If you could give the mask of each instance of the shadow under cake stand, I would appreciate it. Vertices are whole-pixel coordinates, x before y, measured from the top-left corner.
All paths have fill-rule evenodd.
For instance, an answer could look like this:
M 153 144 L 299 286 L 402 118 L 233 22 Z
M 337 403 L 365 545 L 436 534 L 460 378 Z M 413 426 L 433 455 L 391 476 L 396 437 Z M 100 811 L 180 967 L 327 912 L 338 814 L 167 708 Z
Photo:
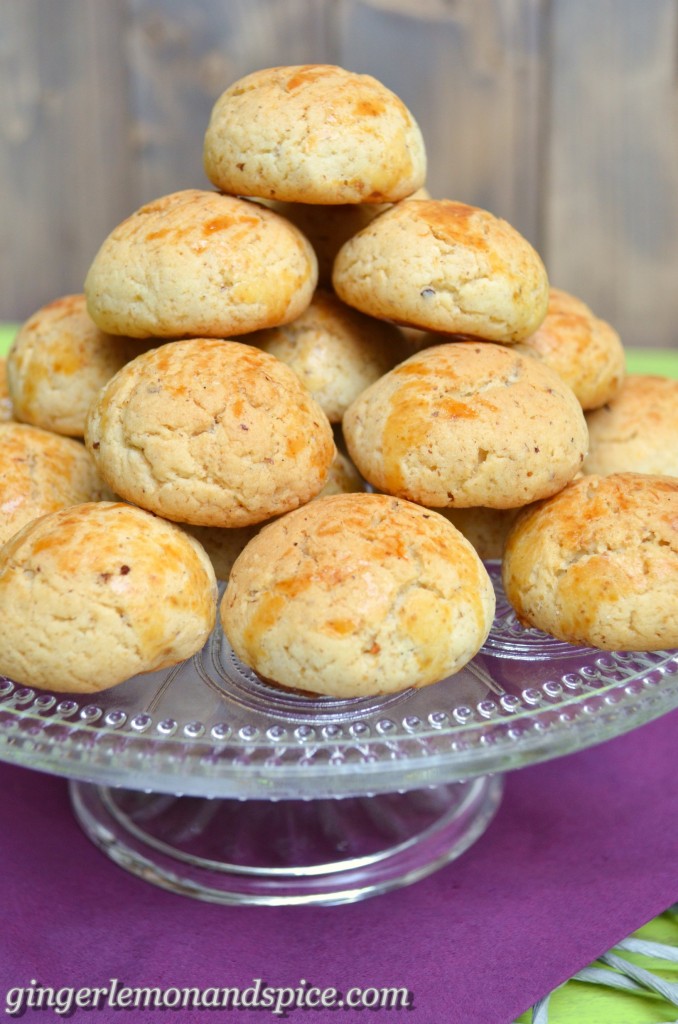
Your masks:
M 37 692 L 0 677 L 0 759 L 70 778 L 71 801 L 78 821 L 91 840 L 119 865 L 146 880 L 183 895 L 221 904 L 334 904 L 354 901 L 414 882 L 459 856 L 484 832 L 501 801 L 504 772 L 585 748 L 622 733 L 678 707 L 678 652 L 629 653 L 577 648 L 519 626 L 501 590 L 499 564 L 488 565 L 497 593 L 497 612 L 491 633 L 479 654 L 461 672 L 435 685 L 385 697 L 344 700 L 305 697 L 270 688 L 236 658 L 218 626 L 200 654 L 169 670 L 137 677 L 103 693 L 87 696 Z

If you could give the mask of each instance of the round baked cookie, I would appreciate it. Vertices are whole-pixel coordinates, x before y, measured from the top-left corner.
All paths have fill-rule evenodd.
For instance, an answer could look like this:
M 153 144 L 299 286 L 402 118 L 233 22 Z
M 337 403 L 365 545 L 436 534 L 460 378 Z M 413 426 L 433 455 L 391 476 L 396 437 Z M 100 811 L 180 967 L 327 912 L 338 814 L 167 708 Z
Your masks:
M 0 424 L 0 546 L 4 543 L 27 523 L 41 516 L 72 505 L 98 500 L 111 495 L 98 475 L 94 463 L 86 449 L 80 442 L 25 424 L 8 422 Z
M 600 408 L 586 415 L 589 432 L 589 452 L 584 462 L 583 469 L 585 473 L 606 475 L 625 471 L 672 476 L 678 476 L 678 380 L 660 376 L 634 374 L 627 377 L 618 395 Z
M 583 410 L 569 387 L 549 367 L 508 347 L 484 342 L 465 341 L 427 348 L 406 360 L 364 391 L 349 407 L 343 421 L 343 431 L 350 456 L 363 477 L 377 489 L 433 507 L 465 507 L 514 508 L 557 492 L 579 471 L 587 449 L 587 433 Z
M 426 173 L 425 147 L 418 125 L 402 100 L 370 75 L 358 74 L 336 66 L 322 64 L 272 68 L 255 71 L 231 85 L 214 104 L 204 141 L 204 166 L 208 179 L 225 193 L 312 204 L 392 203 L 410 195 L 424 184 Z
M 13 421 L 15 419 L 12 401 L 10 396 L 7 375 L 6 360 L 0 357 L 0 423 Z
M 190 657 L 203 647 L 216 620 L 216 582 L 211 564 L 199 544 L 174 525 L 124 503 L 99 502 L 83 504 L 51 514 L 29 524 L 0 549 L 0 613 L 4 626 L 0 639 L 0 672 L 24 685 L 64 692 L 95 692 L 109 688 L 138 673 L 158 670 Z
M 207 526 L 237 527 L 250 525 L 290 510 L 315 497 L 324 486 L 335 452 L 332 429 L 326 416 L 291 369 L 276 358 L 248 344 L 212 339 L 194 339 L 169 343 L 141 355 L 121 369 L 100 394 L 91 407 L 86 430 L 86 443 L 103 477 L 117 496 L 172 520 Z
M 213 566 L 217 579 L 227 581 L 234 562 L 243 549 L 268 521 L 250 526 L 229 528 L 206 526 L 192 526 L 184 524 L 183 528 L 194 537 L 203 546 Z M 339 451 L 332 465 L 326 482 L 318 497 L 335 494 L 355 492 L 364 490 L 363 482 L 352 463 Z
M 101 246 L 88 271 L 84 287 L 90 316 L 103 331 L 135 337 L 178 338 L 188 336 L 225 337 L 285 323 L 297 317 L 308 306 L 317 282 L 317 263 L 312 247 L 305 237 L 288 221 L 257 203 L 216 193 L 191 189 L 169 195 L 148 203 L 114 229 Z
M 594 409 L 613 399 L 621 388 L 625 375 L 625 355 L 619 335 L 609 323 L 595 316 L 584 302 L 564 291 L 551 287 L 546 318 L 536 332 L 520 343 L 520 351 L 539 359 L 556 371 L 572 389 L 585 410 Z
M 261 523 L 243 527 L 226 528 L 206 526 L 194 526 L 187 524 L 182 524 L 182 528 L 198 542 L 206 553 L 212 565 L 217 580 L 227 581 L 232 567 L 236 559 L 243 549 L 261 528 Z
M 466 538 L 473 546 L 482 560 L 498 560 L 502 558 L 506 539 L 521 508 L 499 509 L 480 507 L 472 508 L 438 509 Z
M 678 479 L 646 474 L 621 473 L 608 476 L 585 476 L 567 486 L 564 490 L 521 514 L 507 539 L 502 567 L 505 592 L 520 621 L 572 644 L 612 650 L 660 650 L 678 647 Z
M 412 327 L 449 334 L 461 334 L 504 343 L 519 342 L 534 332 L 546 317 L 549 287 L 545 268 L 537 252 L 512 226 L 485 210 L 450 200 L 405 200 L 381 215 L 343 245 L 334 261 L 333 288 L 345 302 L 373 316 L 389 319 Z
M 322 497 L 336 494 L 357 492 L 366 490 L 364 481 L 349 458 L 338 450 L 335 459 L 332 464 L 327 480 L 318 497 Z
M 7 362 L 8 382 L 16 419 L 66 436 L 83 437 L 87 409 L 101 387 L 127 362 L 141 352 L 140 342 L 104 333 L 94 323 L 88 313 L 84 294 L 75 294 L 62 297 L 37 310 L 20 328 L 11 347 Z
M 332 423 L 339 423 L 349 405 L 363 390 L 406 357 L 410 351 L 399 329 L 393 324 L 370 317 L 346 305 L 331 292 L 319 290 L 306 310 L 293 323 L 248 335 L 244 340 L 273 355 L 291 367 L 311 393 Z
M 313 247 L 318 261 L 318 284 L 323 287 L 331 287 L 333 263 L 339 250 L 346 241 L 365 227 L 382 213 L 391 208 L 392 204 L 372 203 L 329 205 L 283 202 L 273 200 L 257 199 L 296 225 L 308 239 Z M 421 188 L 407 198 L 413 200 L 432 197 L 425 188 Z
M 264 678 L 285 687 L 341 698 L 388 693 L 436 682 L 458 671 L 482 646 L 493 620 L 496 598 L 486 570 L 471 546 L 449 522 L 434 512 L 392 497 L 364 493 L 332 496 L 313 501 L 262 529 L 237 558 L 219 611 L 225 634 L 238 656 Z

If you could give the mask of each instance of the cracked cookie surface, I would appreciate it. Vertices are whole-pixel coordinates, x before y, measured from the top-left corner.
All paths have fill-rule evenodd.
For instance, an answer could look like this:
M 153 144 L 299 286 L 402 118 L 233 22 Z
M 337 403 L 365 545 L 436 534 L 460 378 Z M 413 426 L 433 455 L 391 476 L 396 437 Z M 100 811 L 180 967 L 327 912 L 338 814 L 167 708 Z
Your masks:
M 45 516 L 25 527 L 0 550 L 0 613 L 4 626 L 0 638 L 0 672 L 25 685 L 62 692 L 98 692 L 141 672 L 149 672 L 175 664 L 202 649 L 216 620 L 217 583 L 209 560 L 199 544 L 174 525 L 124 503 L 99 502 L 83 504 Z
M 256 333 L 243 339 L 280 359 L 294 370 L 324 411 L 332 423 L 340 423 L 347 408 L 360 393 L 409 354 L 411 350 L 397 327 L 361 313 L 345 304 L 332 293 L 318 290 L 307 310 L 290 324 Z
M 359 471 L 376 489 L 434 507 L 464 508 L 478 506 L 500 509 L 518 507 L 558 491 L 579 472 L 587 447 L 587 433 L 583 410 L 571 390 L 552 370 L 533 359 L 496 343 L 452 342 L 424 350 L 400 364 L 363 392 L 349 407 L 342 424 L 348 450 Z
M 104 333 L 94 323 L 87 312 L 85 296 L 80 293 L 61 297 L 38 310 L 21 326 L 12 344 L 7 361 L 8 384 L 16 419 L 63 435 L 82 438 L 88 408 L 100 389 L 120 368 L 143 350 L 143 342 Z
M 473 548 L 444 517 L 418 505 L 383 495 L 361 493 L 323 497 L 265 527 L 246 547 L 234 566 L 219 610 L 225 633 L 239 657 L 263 677 L 280 685 L 342 698 L 388 693 L 433 683 L 459 670 L 481 648 L 493 620 L 495 601 L 491 580 Z
M 673 476 L 678 476 L 678 381 L 663 376 L 634 374 L 627 377 L 619 393 L 605 405 L 587 415 L 590 442 L 588 454 L 583 466 L 583 472 L 604 475 L 626 471 Z
M 556 371 L 572 389 L 585 410 L 594 409 L 615 398 L 622 386 L 625 375 L 625 355 L 619 335 L 609 323 L 597 317 L 584 302 L 564 291 L 551 287 L 547 315 L 537 331 L 518 345 L 519 350 L 542 361 Z
M 289 222 L 259 204 L 213 192 L 190 189 L 164 196 L 143 206 L 114 229 L 104 241 L 88 270 L 84 288 L 90 316 L 103 331 L 140 338 L 226 337 L 284 323 L 297 317 L 310 302 L 317 280 L 317 263 L 314 251 L 302 233 Z
M 79 442 L 27 424 L 9 422 L 0 424 L 0 546 L 25 525 L 38 517 L 77 504 L 98 500 L 111 495 L 98 473 L 94 462 L 84 446 Z
M 612 650 L 660 650 L 678 647 L 678 480 L 668 477 L 620 472 L 609 476 L 585 475 L 554 496 L 521 513 L 506 542 L 502 571 L 505 591 L 520 621 L 570 643 Z
M 388 203 L 409 196 L 425 183 L 426 157 L 421 131 L 410 111 L 394 93 L 374 78 L 331 65 L 302 65 L 258 70 L 232 84 L 215 103 L 204 138 L 204 165 L 207 176 L 218 188 L 230 194 L 312 204 Z
M 334 289 L 345 302 L 371 315 L 392 320 L 411 327 L 449 334 L 460 334 L 506 343 L 521 341 L 537 329 L 546 315 L 548 300 L 548 277 L 537 251 L 509 224 L 483 209 L 450 200 L 413 199 L 396 204 L 343 245 L 334 261 L 333 278 Z
M 274 357 L 241 342 L 210 339 L 194 339 L 167 344 L 143 354 L 123 368 L 102 391 L 90 410 L 85 441 L 102 475 L 116 495 L 171 520 L 205 526 L 244 527 L 293 509 L 316 496 L 325 484 L 336 451 L 330 422 L 291 369 Z

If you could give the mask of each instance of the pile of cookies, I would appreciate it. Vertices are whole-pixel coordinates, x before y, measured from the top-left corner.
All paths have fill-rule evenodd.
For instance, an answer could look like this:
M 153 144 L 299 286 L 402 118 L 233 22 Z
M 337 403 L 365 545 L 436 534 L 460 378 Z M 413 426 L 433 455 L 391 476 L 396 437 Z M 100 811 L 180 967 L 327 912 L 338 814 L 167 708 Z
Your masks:
M 189 189 L 148 202 L 112 231 L 91 263 L 82 294 L 60 298 L 37 312 L 21 327 L 8 358 L 9 421 L 0 424 L 1 458 L 7 467 L 0 500 L 0 613 L 11 626 L 0 642 L 0 671 L 21 683 L 64 691 L 100 689 L 187 658 L 202 647 L 219 614 L 226 635 L 239 657 L 272 684 L 340 698 L 385 693 L 436 682 L 458 671 L 481 648 L 493 622 L 495 595 L 482 559 L 504 556 L 506 590 L 521 619 L 573 642 L 633 648 L 677 646 L 678 556 L 675 533 L 678 488 L 664 462 L 620 466 L 632 475 L 603 477 L 604 439 L 614 435 L 610 412 L 625 401 L 623 349 L 618 335 L 576 298 L 551 287 L 540 256 L 514 228 L 489 212 L 457 201 L 432 199 L 425 190 L 426 153 L 416 120 L 398 97 L 376 80 L 331 65 L 263 69 L 236 82 L 218 99 L 205 133 L 204 164 L 214 190 Z M 650 593 L 661 577 L 663 616 L 652 616 Z M 216 579 L 229 580 L 219 610 Z M 601 436 L 599 456 L 589 442 Z

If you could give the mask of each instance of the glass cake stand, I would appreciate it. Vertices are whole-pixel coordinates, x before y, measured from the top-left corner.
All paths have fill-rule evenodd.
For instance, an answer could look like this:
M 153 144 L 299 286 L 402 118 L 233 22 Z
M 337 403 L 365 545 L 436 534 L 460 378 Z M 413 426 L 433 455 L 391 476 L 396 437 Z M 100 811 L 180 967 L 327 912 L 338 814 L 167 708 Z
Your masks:
M 569 753 L 623 733 L 678 706 L 678 652 L 614 653 L 575 647 L 519 625 L 501 590 L 499 564 L 487 565 L 497 591 L 497 613 L 491 633 L 479 654 L 459 673 L 435 685 L 383 697 L 346 700 L 312 698 L 272 688 L 237 660 L 218 627 L 199 655 L 169 670 L 138 676 L 102 694 L 79 696 L 35 691 L 0 677 L 0 759 L 69 778 L 75 815 L 89 838 L 119 865 L 149 881 L 186 896 L 224 904 L 328 904 L 350 902 L 416 881 L 461 854 L 483 833 L 500 803 L 504 772 Z

